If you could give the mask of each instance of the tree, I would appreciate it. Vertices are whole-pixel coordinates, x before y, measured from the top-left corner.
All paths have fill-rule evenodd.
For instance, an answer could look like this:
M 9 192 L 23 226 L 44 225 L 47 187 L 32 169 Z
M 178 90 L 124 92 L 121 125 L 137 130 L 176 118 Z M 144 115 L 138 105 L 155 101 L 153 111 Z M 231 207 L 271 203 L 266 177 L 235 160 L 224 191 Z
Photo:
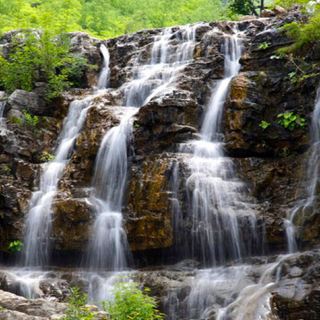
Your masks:
M 250 14 L 258 15 L 256 9 L 256 5 L 254 1 L 255 0 L 232 0 L 232 1 L 229 5 L 229 9 L 230 7 L 231 11 L 237 14 L 246 15 L 252 15 Z M 263 0 L 261 0 L 261 4 L 262 3 L 260 7 L 262 8 L 263 6 Z

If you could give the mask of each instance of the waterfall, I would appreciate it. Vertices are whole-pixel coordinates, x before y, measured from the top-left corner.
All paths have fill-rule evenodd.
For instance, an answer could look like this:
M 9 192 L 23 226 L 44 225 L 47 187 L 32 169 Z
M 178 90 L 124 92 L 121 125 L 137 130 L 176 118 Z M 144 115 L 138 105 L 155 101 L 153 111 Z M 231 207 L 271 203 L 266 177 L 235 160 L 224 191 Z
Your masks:
M 41 175 L 39 190 L 33 193 L 30 201 L 28 214 L 26 214 L 24 244 L 24 266 L 43 266 L 48 263 L 50 247 L 50 238 L 52 219 L 52 204 L 58 189 L 58 183 L 69 160 L 76 140 L 85 121 L 88 110 L 95 95 L 91 95 L 83 99 L 71 102 L 67 116 L 64 120 L 63 127 L 58 139 L 58 145 L 54 155 L 54 159 L 44 165 L 43 171 Z M 105 61 L 98 83 L 101 83 L 101 78 L 106 80 L 109 68 L 107 65 L 108 61 Z M 101 50 L 104 57 L 108 57 L 106 53 L 106 47 L 102 46 Z
M 99 77 L 97 87 L 99 90 L 107 88 L 109 86 L 110 70 L 110 65 L 109 67 L 110 61 L 110 56 L 109 51 L 103 43 L 100 47 L 100 50 L 102 54 L 103 58 L 103 68 Z
M 4 116 L 5 107 L 6 105 L 6 101 L 0 101 L 0 128 L 6 127 L 5 126 L 5 120 L 3 116 Z
M 119 125 L 109 130 L 106 134 L 103 139 L 97 156 L 93 181 L 93 190 L 90 201 L 94 205 L 96 213 L 96 218 L 93 227 L 93 238 L 89 246 L 89 263 L 90 267 L 99 268 L 106 268 L 117 271 L 127 267 L 127 257 L 129 253 L 128 245 L 125 232 L 122 225 L 122 207 L 127 179 L 127 172 L 128 168 L 127 159 L 127 149 L 132 133 L 132 117 L 138 110 L 134 108 L 127 108 L 123 116 Z
M 310 133 L 311 139 L 311 146 L 309 152 L 309 156 L 306 163 L 306 167 L 307 167 L 305 175 L 306 187 L 305 185 L 306 196 L 304 199 L 300 200 L 290 213 L 288 218 L 283 222 L 285 223 L 288 246 L 288 251 L 291 253 L 296 252 L 298 249 L 296 238 L 296 228 L 294 224 L 295 217 L 299 214 L 303 214 L 306 210 L 314 212 L 317 209 L 315 208 L 317 197 L 317 189 L 319 181 L 320 169 L 320 89 L 318 89 L 315 104 L 314 110 L 312 116 L 312 120 Z
M 251 205 L 246 199 L 245 184 L 235 177 L 232 159 L 224 156 L 222 136 L 220 128 L 224 106 L 231 81 L 238 73 L 240 69 L 239 60 L 241 56 L 241 41 L 235 33 L 234 35 L 225 35 L 224 51 L 225 61 L 225 74 L 224 79 L 220 80 L 213 90 L 201 128 L 201 140 L 191 141 L 193 155 L 188 163 L 191 173 L 186 183 L 189 191 L 189 204 L 193 222 L 192 230 L 193 244 L 193 251 L 196 256 L 199 249 L 202 262 L 208 265 L 215 265 L 225 262 L 227 258 L 240 259 L 251 252 L 251 248 L 255 243 L 255 213 Z M 245 239 L 241 234 L 238 222 L 238 218 L 245 218 L 250 222 Z
M 199 25 L 187 25 L 175 31 L 171 28 L 164 29 L 161 35 L 155 37 L 155 40 L 152 47 L 150 63 L 141 66 L 137 61 L 133 69 L 134 80 L 124 85 L 125 95 L 125 102 L 126 106 L 132 106 L 139 107 L 147 103 L 151 98 L 160 93 L 174 83 L 175 78 L 180 70 L 192 59 L 195 45 L 196 35 L 196 31 Z M 172 45 L 173 40 L 178 40 L 178 37 L 181 33 L 181 38 L 176 46 Z
M 181 314 L 185 319 L 265 319 L 270 310 L 269 302 L 272 278 L 272 274 L 278 263 L 272 264 L 265 271 L 268 277 L 262 272 L 260 282 L 256 285 L 251 274 L 255 273 L 253 266 L 241 264 L 234 266 L 225 266 L 226 261 L 241 262 L 244 257 L 251 256 L 256 248 L 261 244 L 256 227 L 256 213 L 254 209 L 254 203 L 247 193 L 245 184 L 236 177 L 233 161 L 224 154 L 223 145 L 223 137 L 221 125 L 224 108 L 232 79 L 239 73 L 242 41 L 237 32 L 231 35 L 226 34 L 223 47 L 224 58 L 224 78 L 218 82 L 212 91 L 200 131 L 200 140 L 193 140 L 181 146 L 181 152 L 188 152 L 191 146 L 192 156 L 186 160 L 191 173 L 186 181 L 188 197 L 189 210 L 192 221 L 191 235 L 192 240 L 192 256 L 197 258 L 204 264 L 212 269 L 196 270 L 189 286 L 192 290 L 184 300 L 179 299 L 179 291 L 169 292 L 165 305 L 171 320 L 180 319 Z M 178 225 L 181 218 L 181 207 L 177 202 L 179 183 L 178 165 L 174 164 L 172 172 L 173 186 L 173 213 L 177 215 L 174 219 Z M 248 308 L 250 299 L 256 303 Z M 245 222 L 244 227 L 240 226 L 240 219 Z M 246 303 L 245 311 L 241 308 L 241 304 Z M 183 241 L 179 240 L 179 244 L 183 246 Z M 189 239 L 190 235 L 187 235 L 185 242 Z M 241 301 L 239 308 L 237 301 Z M 256 307 L 261 304 L 261 308 Z
M 151 57 L 147 64 L 140 65 L 137 58 L 133 67 L 134 79 L 124 85 L 124 101 L 123 114 L 119 125 L 107 131 L 101 143 L 96 160 L 94 177 L 92 183 L 93 191 L 89 201 L 93 204 L 96 217 L 92 228 L 90 241 L 88 249 L 88 263 L 90 268 L 99 269 L 106 268 L 116 272 L 127 268 L 127 259 L 130 255 L 126 234 L 123 228 L 122 206 L 127 181 L 128 161 L 127 149 L 131 139 L 133 115 L 154 96 L 170 85 L 174 83 L 174 79 L 179 70 L 185 66 L 192 57 L 195 44 L 195 35 L 197 26 L 187 26 L 175 32 L 170 28 L 166 29 L 160 35 L 155 37 L 151 50 Z M 183 33 L 179 43 L 174 48 L 171 44 L 172 38 L 176 37 L 178 32 Z

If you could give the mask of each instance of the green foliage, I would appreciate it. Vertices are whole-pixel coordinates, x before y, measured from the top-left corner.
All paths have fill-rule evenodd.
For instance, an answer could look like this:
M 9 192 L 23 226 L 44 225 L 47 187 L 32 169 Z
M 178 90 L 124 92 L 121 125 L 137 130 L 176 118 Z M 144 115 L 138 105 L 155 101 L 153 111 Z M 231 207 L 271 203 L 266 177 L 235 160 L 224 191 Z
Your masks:
M 259 127 L 260 127 L 264 130 L 268 128 L 268 127 L 272 124 L 264 120 L 263 120 L 259 123 Z
M 75 287 L 70 289 L 70 295 L 68 303 L 68 308 L 64 317 L 63 320 L 91 320 L 95 319 L 95 312 L 92 312 L 86 305 L 87 299 L 87 295 L 84 293 L 78 288 Z
M 270 44 L 266 42 L 262 42 L 264 43 L 259 44 L 258 49 L 261 50 L 267 50 L 265 49 L 269 48 Z
M 2 174 L 9 175 L 11 173 L 11 169 L 9 165 L 5 164 L 1 164 L 0 167 L 0 173 Z
M 190 23 L 200 21 L 207 21 L 220 20 L 226 18 L 227 14 L 226 8 L 222 4 L 221 0 L 147 0 L 43 0 L 39 1 L 29 0 L 0 0 L 0 31 L 4 32 L 12 29 L 31 28 L 45 29 L 58 33 L 72 31 L 87 31 L 95 35 L 102 37 L 111 37 L 130 32 L 134 32 L 140 29 L 170 26 L 173 25 Z
M 110 316 L 111 320 L 157 320 L 164 319 L 162 314 L 157 310 L 157 304 L 154 298 L 148 296 L 149 290 L 145 289 L 144 291 L 140 290 L 138 284 L 133 282 L 128 282 L 126 283 L 118 283 L 114 290 L 114 300 L 110 302 L 104 302 L 103 305 L 105 310 Z
M 23 120 L 20 118 L 13 116 L 9 118 L 9 121 L 13 124 L 17 124 L 15 125 L 22 126 L 23 124 Z
M 287 34 L 295 40 L 294 44 L 286 48 L 285 51 L 289 52 L 293 52 L 303 47 L 304 45 L 312 43 L 320 40 L 320 4 L 314 5 L 314 7 L 310 7 L 310 1 L 304 0 L 287 0 L 280 4 L 290 7 L 294 4 L 302 4 L 305 11 L 309 12 L 309 20 L 305 23 L 292 22 L 285 25 L 282 28 Z
M 277 115 L 278 120 L 278 124 L 291 131 L 295 129 L 300 127 L 304 127 L 306 124 L 306 119 L 301 116 L 292 112 L 284 112 L 286 113 L 281 113 Z
M 295 5 L 303 5 L 309 2 L 311 0 L 274 0 L 275 4 L 281 6 L 285 8 L 290 8 Z
M 8 250 L 13 253 L 19 252 L 21 251 L 23 247 L 23 243 L 19 240 L 15 240 L 15 241 L 10 242 L 8 246 Z
M 147 0 L 42 0 L 38 1 L 28 0 L 0 0 L 0 33 L 15 29 L 25 30 L 18 35 L 14 47 L 7 60 L 0 54 L 0 86 L 9 92 L 19 89 L 30 91 L 34 89 L 34 83 L 38 81 L 47 84 L 46 98 L 50 100 L 58 96 L 64 90 L 69 88 L 72 84 L 78 86 L 86 61 L 69 53 L 69 42 L 65 34 L 70 31 L 86 31 L 98 37 L 112 37 L 122 34 L 136 31 L 140 29 L 170 26 L 180 24 L 185 24 L 200 21 L 208 21 L 226 19 L 228 12 L 219 0 Z M 35 28 L 41 32 L 34 32 Z
M 255 0 L 231 0 L 229 4 L 229 9 L 233 12 L 237 14 L 245 15 L 249 15 L 253 14 L 257 15 L 256 9 L 258 2 Z
M 14 40 L 14 47 L 7 60 L 0 56 L 0 83 L 9 93 L 17 89 L 22 89 L 28 91 L 32 90 L 36 81 L 41 81 L 47 83 L 46 98 L 49 100 L 57 96 L 71 85 L 70 79 L 80 78 L 79 77 L 86 63 L 85 59 L 69 54 L 69 38 L 65 35 L 58 36 L 54 33 L 50 31 L 45 30 L 40 33 L 26 31 L 17 35 Z
M 24 110 L 23 112 L 25 124 L 29 127 L 33 129 L 37 127 L 39 123 L 39 117 L 37 115 L 33 115 L 28 112 L 29 111 Z
M 40 161 L 45 162 L 51 161 L 55 159 L 54 155 L 46 151 L 43 151 L 40 157 Z

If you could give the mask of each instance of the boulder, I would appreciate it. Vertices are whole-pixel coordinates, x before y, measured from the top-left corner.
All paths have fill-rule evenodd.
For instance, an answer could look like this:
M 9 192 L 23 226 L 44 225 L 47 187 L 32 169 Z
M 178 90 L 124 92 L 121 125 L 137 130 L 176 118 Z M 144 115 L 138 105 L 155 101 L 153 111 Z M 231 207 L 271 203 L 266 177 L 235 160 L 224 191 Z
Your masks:
M 51 110 L 50 106 L 46 105 L 45 101 L 39 95 L 34 92 L 28 92 L 23 90 L 17 89 L 9 96 L 8 100 L 9 108 L 20 111 L 21 112 L 26 111 L 34 115 L 52 115 L 54 110 Z

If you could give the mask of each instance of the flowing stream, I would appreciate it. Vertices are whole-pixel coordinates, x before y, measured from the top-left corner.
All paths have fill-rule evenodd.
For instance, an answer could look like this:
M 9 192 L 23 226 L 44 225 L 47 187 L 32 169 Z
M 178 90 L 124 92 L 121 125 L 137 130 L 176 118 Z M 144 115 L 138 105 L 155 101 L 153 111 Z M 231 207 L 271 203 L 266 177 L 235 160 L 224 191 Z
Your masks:
M 224 65 L 225 71 L 224 78 L 213 87 L 212 92 L 203 121 L 200 132 L 200 140 L 195 140 L 181 146 L 181 151 L 186 152 L 191 149 L 194 155 L 187 162 L 191 173 L 186 182 L 188 193 L 190 213 L 192 217 L 192 255 L 199 260 L 206 266 L 212 269 L 197 270 L 189 285 L 192 289 L 185 299 L 178 298 L 181 294 L 180 289 L 170 291 L 164 304 L 170 320 L 187 319 L 212 319 L 225 320 L 229 319 L 244 320 L 267 319 L 271 309 L 269 301 L 271 296 L 270 291 L 275 287 L 278 279 L 273 276 L 283 261 L 263 265 L 258 271 L 254 265 L 242 264 L 243 258 L 252 256 L 256 248 L 261 254 L 263 250 L 263 243 L 256 226 L 256 214 L 253 200 L 249 198 L 245 184 L 237 178 L 232 160 L 225 155 L 223 149 L 223 136 L 221 130 L 222 116 L 231 81 L 240 71 L 241 46 L 242 42 L 238 32 L 234 31 L 232 35 L 226 34 L 223 49 L 225 61 Z M 174 182 L 179 184 L 178 165 L 173 168 Z M 179 203 L 176 198 L 173 207 L 174 214 L 181 214 Z M 241 229 L 240 220 L 247 221 L 245 229 Z M 253 273 L 261 279 L 257 283 L 254 279 Z M 229 261 L 233 261 L 234 266 L 225 265 Z M 175 185 L 173 192 L 177 194 Z
M 88 249 L 88 268 L 93 269 L 114 271 L 103 277 L 97 273 L 93 273 L 90 278 L 89 296 L 91 301 L 99 301 L 110 298 L 110 289 L 119 276 L 123 277 L 126 273 L 118 273 L 127 269 L 130 258 L 130 251 L 123 225 L 122 209 L 127 181 L 128 165 L 128 147 L 131 141 L 133 118 L 140 108 L 158 94 L 174 83 L 174 79 L 177 74 L 188 62 L 192 57 L 195 44 L 195 34 L 196 26 L 188 26 L 181 30 L 182 38 L 174 48 L 170 44 L 176 33 L 169 28 L 164 30 L 162 34 L 156 37 L 151 49 L 151 59 L 145 64 L 139 64 L 139 55 L 136 60 L 133 69 L 133 80 L 123 85 L 124 91 L 124 106 L 116 109 L 121 113 L 120 124 L 107 131 L 100 146 L 96 160 L 94 177 L 92 183 L 93 191 L 89 200 L 94 205 L 96 217 L 91 233 L 92 237 Z M 109 294 L 106 290 L 102 288 L 109 288 Z
M 236 34 L 225 36 L 224 50 L 225 64 L 224 62 L 225 74 L 224 79 L 219 81 L 213 90 L 207 109 L 200 132 L 201 140 L 190 141 L 193 147 L 193 156 L 189 163 L 191 174 L 187 181 L 187 188 L 190 192 L 190 205 L 193 222 L 192 230 L 194 251 L 200 251 L 200 258 L 206 265 L 215 265 L 224 263 L 227 258 L 239 259 L 250 253 L 251 246 L 256 239 L 252 238 L 256 235 L 255 224 L 255 213 L 252 205 L 245 198 L 245 185 L 235 175 L 232 160 L 224 155 L 221 128 L 221 120 L 230 84 L 234 76 L 238 74 L 240 67 L 239 60 L 241 56 L 241 40 Z M 246 230 L 248 238 L 244 242 L 238 223 L 238 218 L 248 217 L 250 228 Z
M 306 168 L 305 177 L 303 180 L 305 183 L 303 187 L 305 189 L 306 195 L 303 199 L 299 200 L 297 204 L 289 214 L 288 219 L 285 220 L 286 231 L 288 244 L 288 251 L 291 253 L 296 252 L 298 249 L 295 221 L 294 221 L 297 215 L 304 215 L 306 211 L 309 214 L 315 212 L 318 198 L 317 193 L 317 189 L 319 184 L 320 166 L 320 95 L 320 90 L 319 88 L 316 97 L 314 110 L 312 116 L 312 120 L 310 133 L 311 139 L 311 146 L 309 151 L 309 156 L 306 162 Z
M 71 156 L 74 144 L 85 121 L 91 103 L 95 95 L 90 95 L 83 99 L 74 101 L 70 104 L 68 114 L 64 121 L 62 130 L 58 139 L 58 145 L 54 155 L 54 159 L 45 164 L 40 179 L 40 186 L 38 191 L 33 192 L 30 202 L 28 214 L 26 216 L 25 227 L 24 250 L 24 265 L 30 267 L 36 266 L 41 267 L 48 264 L 50 252 L 50 243 L 52 204 L 57 192 L 58 183 Z M 105 60 L 103 69 L 100 75 L 99 86 L 107 82 L 109 70 L 108 65 L 108 61 Z M 106 49 L 103 45 L 101 49 L 104 59 L 108 58 L 108 54 L 106 54 Z
M 127 267 L 127 262 L 129 254 L 129 250 L 125 232 L 123 228 L 122 209 L 123 199 L 127 180 L 128 162 L 127 148 L 132 134 L 132 116 L 137 112 L 137 108 L 128 108 L 125 110 L 119 125 L 109 130 L 103 138 L 97 157 L 93 182 L 93 191 L 90 200 L 94 205 L 96 213 L 96 217 L 92 231 L 93 237 L 88 250 L 89 254 L 89 266 L 100 269 L 105 268 L 115 271 L 121 270 Z
M 6 101 L 0 101 L 0 129 L 5 127 L 5 120 L 3 116 L 4 116 L 4 112 L 6 104 Z

